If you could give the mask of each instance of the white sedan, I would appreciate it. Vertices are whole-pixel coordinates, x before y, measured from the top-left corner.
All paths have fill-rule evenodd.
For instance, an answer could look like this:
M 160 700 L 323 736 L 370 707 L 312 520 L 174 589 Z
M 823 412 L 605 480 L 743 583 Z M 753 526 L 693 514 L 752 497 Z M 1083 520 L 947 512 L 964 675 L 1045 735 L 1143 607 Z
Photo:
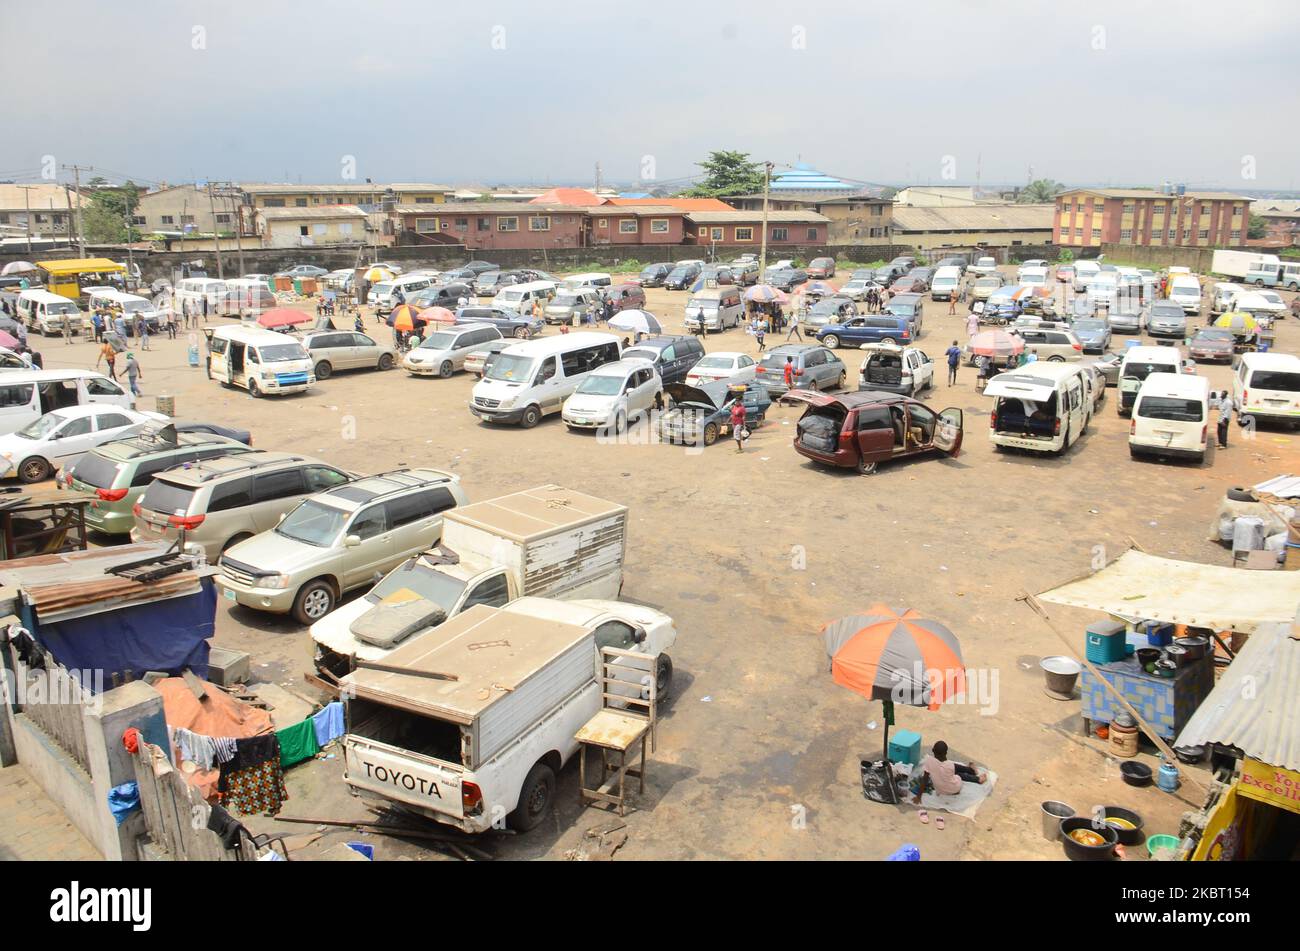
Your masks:
M 1266 290 L 1260 290 L 1255 292 L 1269 305 L 1266 312 L 1276 318 L 1285 317 L 1288 311 L 1288 307 L 1281 297 L 1276 291 Z
M 168 417 L 152 412 L 142 412 L 105 404 L 90 404 L 62 408 L 45 414 L 18 431 L 0 437 L 0 478 L 18 477 L 23 483 L 32 483 L 51 476 L 56 468 L 74 463 L 86 453 L 104 443 L 136 433 L 148 424 L 167 421 Z
M 685 381 L 689 386 L 699 386 L 706 383 L 721 381 L 733 384 L 752 382 L 756 376 L 756 363 L 749 355 L 737 352 L 715 352 L 706 354 L 687 374 Z
M 876 282 L 862 279 L 854 279 L 847 282 L 836 292 L 837 296 L 847 297 L 858 302 L 862 302 L 870 290 L 884 291 L 883 286 Z

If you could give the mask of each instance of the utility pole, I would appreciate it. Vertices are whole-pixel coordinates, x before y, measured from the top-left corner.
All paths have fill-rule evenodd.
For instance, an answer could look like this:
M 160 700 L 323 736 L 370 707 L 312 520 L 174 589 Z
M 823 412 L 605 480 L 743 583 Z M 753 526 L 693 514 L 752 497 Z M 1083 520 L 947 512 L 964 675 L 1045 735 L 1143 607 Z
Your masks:
M 599 194 L 601 183 L 601 166 L 599 160 L 595 164 L 595 192 Z
M 765 175 L 763 197 L 762 226 L 760 254 L 759 282 L 765 281 L 769 207 L 769 194 L 771 175 L 773 164 L 770 160 L 764 163 Z
M 232 181 L 222 185 L 222 195 L 230 200 L 236 240 L 239 273 L 241 277 L 245 272 L 242 244 L 242 218 L 239 211 L 239 192 Z
M 210 212 L 212 216 L 212 231 L 215 251 L 218 269 L 218 278 L 224 280 L 224 272 L 223 261 L 220 246 L 220 239 L 216 227 L 216 220 L 215 201 L 211 182 L 209 182 L 207 187 L 210 204 Z
M 73 170 L 74 174 L 74 188 L 77 198 L 75 212 L 78 240 L 78 253 L 81 258 L 85 259 L 85 247 L 84 224 L 81 208 L 82 198 L 80 191 L 79 176 L 81 170 L 92 171 L 94 166 L 65 165 L 61 168 Z

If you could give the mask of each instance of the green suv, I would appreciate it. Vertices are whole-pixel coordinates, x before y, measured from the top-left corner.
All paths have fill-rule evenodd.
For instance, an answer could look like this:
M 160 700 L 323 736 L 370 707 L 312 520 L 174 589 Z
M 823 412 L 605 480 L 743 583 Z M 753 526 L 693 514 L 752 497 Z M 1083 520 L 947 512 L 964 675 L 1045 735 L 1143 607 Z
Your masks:
M 126 438 L 106 443 L 87 453 L 68 469 L 58 488 L 88 493 L 96 497 L 85 510 L 87 528 L 110 535 L 128 535 L 135 524 L 133 508 L 158 472 L 215 457 L 250 452 L 252 448 L 233 439 L 201 432 L 178 432 L 171 426 L 162 426 Z

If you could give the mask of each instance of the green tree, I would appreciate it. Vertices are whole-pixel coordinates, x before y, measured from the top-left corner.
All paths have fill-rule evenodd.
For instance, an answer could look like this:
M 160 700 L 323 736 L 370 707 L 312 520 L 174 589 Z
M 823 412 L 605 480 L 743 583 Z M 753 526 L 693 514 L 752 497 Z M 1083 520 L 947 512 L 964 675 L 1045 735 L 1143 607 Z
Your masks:
M 1063 189 L 1062 185 L 1050 179 L 1040 179 L 1032 182 L 1019 192 L 1016 199 L 1017 203 L 1044 203 L 1051 202 L 1057 193 Z
M 697 164 L 705 170 L 705 180 L 683 194 L 691 197 L 718 197 L 757 193 L 762 191 L 764 183 L 764 170 L 762 164 L 750 161 L 748 153 L 733 151 L 712 151 L 706 160 Z
M 87 241 L 93 243 L 118 243 L 139 238 L 139 231 L 129 227 L 128 223 L 138 202 L 140 189 L 129 181 L 121 186 L 102 186 L 103 179 L 93 179 L 91 184 L 98 184 L 88 195 L 89 200 L 82 212 L 84 230 Z
M 1250 239 L 1261 239 L 1265 237 L 1267 232 L 1266 222 L 1263 216 L 1256 214 L 1249 214 L 1247 236 Z

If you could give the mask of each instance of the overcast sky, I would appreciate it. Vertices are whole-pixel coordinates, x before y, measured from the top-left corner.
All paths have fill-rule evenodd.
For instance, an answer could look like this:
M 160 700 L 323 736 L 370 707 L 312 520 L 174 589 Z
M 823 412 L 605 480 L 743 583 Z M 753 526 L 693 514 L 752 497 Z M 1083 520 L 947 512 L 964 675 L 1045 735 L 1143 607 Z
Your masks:
M 135 0 L 129 4 L 63 0 L 44 17 L 40 5 L 0 3 L 5 134 L 0 137 L 0 179 L 38 180 L 45 155 L 145 182 L 207 180 L 345 182 L 353 156 L 357 180 L 455 182 L 591 182 L 597 160 L 607 181 L 681 180 L 710 149 L 739 149 L 782 166 L 803 160 L 830 174 L 872 183 L 1021 183 L 1032 173 L 1070 183 L 1152 184 L 1171 179 L 1199 187 L 1300 189 L 1300 5 L 1293 0 L 1043 3 L 1032 0 L 934 0 L 889 4 L 844 0 L 784 3 L 743 0 L 624 2 L 577 0 L 472 3 Z

